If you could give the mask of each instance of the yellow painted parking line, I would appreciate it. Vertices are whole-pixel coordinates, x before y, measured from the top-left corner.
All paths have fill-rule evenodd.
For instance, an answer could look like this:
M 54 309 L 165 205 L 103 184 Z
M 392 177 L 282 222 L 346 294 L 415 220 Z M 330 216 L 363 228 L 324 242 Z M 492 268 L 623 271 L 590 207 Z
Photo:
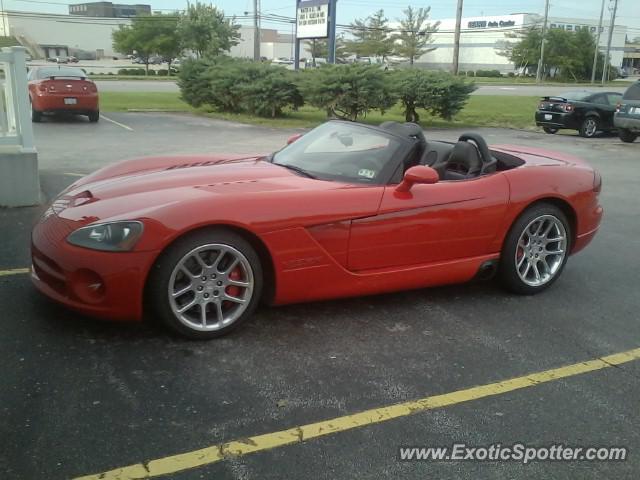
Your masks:
M 0 270 L 0 277 L 5 276 L 17 275 L 30 273 L 30 269 L 28 268 L 16 268 L 18 269 Z
M 525 388 L 619 365 L 640 359 L 640 348 L 627 351 L 578 363 L 498 382 L 374 409 L 319 422 L 215 445 L 201 449 L 119 468 L 105 472 L 76 478 L 75 480 L 125 480 L 144 479 L 166 475 L 218 462 L 228 458 L 234 458 L 287 445 L 299 443 L 315 438 L 379 423 L 424 411 L 502 394 Z
M 120 127 L 129 131 L 133 131 L 133 128 L 109 118 L 102 114 L 100 114 L 100 117 L 105 120 Z

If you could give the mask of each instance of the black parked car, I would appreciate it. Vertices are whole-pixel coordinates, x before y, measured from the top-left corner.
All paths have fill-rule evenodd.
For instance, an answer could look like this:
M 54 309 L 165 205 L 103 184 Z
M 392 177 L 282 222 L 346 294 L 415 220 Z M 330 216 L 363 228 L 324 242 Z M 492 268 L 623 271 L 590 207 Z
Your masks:
M 640 80 L 628 88 L 624 94 L 619 104 L 614 117 L 614 123 L 618 131 L 619 136 L 622 141 L 630 143 L 636 140 L 640 133 Z
M 609 131 L 614 129 L 613 118 L 616 107 L 623 95 L 615 92 L 599 92 L 577 91 L 566 93 L 560 96 L 543 97 L 535 114 L 536 125 L 541 126 L 546 133 L 554 134 L 560 129 L 570 129 L 577 130 L 581 136 L 589 138 L 594 137 L 598 131 Z

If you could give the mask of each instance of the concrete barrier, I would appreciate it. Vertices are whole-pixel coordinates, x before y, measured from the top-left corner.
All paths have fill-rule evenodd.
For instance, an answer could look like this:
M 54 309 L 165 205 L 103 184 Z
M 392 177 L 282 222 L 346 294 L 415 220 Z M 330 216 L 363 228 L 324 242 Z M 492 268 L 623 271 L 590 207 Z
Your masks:
M 36 205 L 40 202 L 40 190 L 38 170 L 37 150 L 35 148 L 27 86 L 25 55 L 26 51 L 25 47 L 8 47 L 0 50 L 0 68 L 4 73 L 4 78 L 0 87 L 0 206 L 7 207 L 12 207 Z

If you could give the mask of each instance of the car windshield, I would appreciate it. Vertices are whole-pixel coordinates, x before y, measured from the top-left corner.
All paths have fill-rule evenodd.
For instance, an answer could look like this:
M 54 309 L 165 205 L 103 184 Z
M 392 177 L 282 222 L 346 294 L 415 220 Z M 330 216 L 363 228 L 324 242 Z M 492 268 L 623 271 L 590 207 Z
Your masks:
M 625 93 L 623 98 L 626 100 L 640 100 L 640 82 L 630 86 Z
M 82 70 L 78 68 L 60 67 L 51 67 L 47 68 L 42 68 L 38 69 L 37 74 L 38 79 L 43 79 L 53 77 L 74 77 L 85 78 L 87 77 L 86 73 Z
M 574 91 L 572 92 L 568 92 L 564 94 L 563 94 L 559 96 L 568 99 L 566 100 L 584 101 L 594 93 L 590 92 L 578 91 Z
M 368 127 L 340 122 L 328 122 L 316 128 L 275 154 L 272 159 L 273 163 L 294 170 L 303 175 L 324 180 L 364 183 L 381 183 L 381 172 L 391 163 L 403 144 L 399 139 Z

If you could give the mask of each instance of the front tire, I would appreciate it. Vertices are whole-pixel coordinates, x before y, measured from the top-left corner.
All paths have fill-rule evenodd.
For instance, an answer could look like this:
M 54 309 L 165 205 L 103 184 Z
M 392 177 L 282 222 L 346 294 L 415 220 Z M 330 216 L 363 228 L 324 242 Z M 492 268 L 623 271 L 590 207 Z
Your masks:
M 259 302 L 263 285 L 263 276 L 260 258 L 249 242 L 234 232 L 221 228 L 212 228 L 187 235 L 174 243 L 162 254 L 150 272 L 147 291 L 147 299 L 158 317 L 172 330 L 188 338 L 203 340 L 226 335 L 236 328 L 250 316 Z
M 593 138 L 597 133 L 599 129 L 599 123 L 597 118 L 593 116 L 589 116 L 584 119 L 580 127 L 579 132 L 579 136 L 586 138 Z
M 548 134 L 556 134 L 559 130 L 560 129 L 549 127 L 543 127 L 543 131 Z
M 633 143 L 636 139 L 638 136 L 638 134 L 634 133 L 629 130 L 625 129 L 620 129 L 618 133 L 619 137 L 623 142 L 628 143 Z
M 529 208 L 514 222 L 505 240 L 500 260 L 500 277 L 503 284 L 507 289 L 515 293 L 529 295 L 539 293 L 553 284 L 561 274 L 567 261 L 571 246 L 571 228 L 564 213 L 560 209 L 553 205 L 545 203 L 540 203 Z

